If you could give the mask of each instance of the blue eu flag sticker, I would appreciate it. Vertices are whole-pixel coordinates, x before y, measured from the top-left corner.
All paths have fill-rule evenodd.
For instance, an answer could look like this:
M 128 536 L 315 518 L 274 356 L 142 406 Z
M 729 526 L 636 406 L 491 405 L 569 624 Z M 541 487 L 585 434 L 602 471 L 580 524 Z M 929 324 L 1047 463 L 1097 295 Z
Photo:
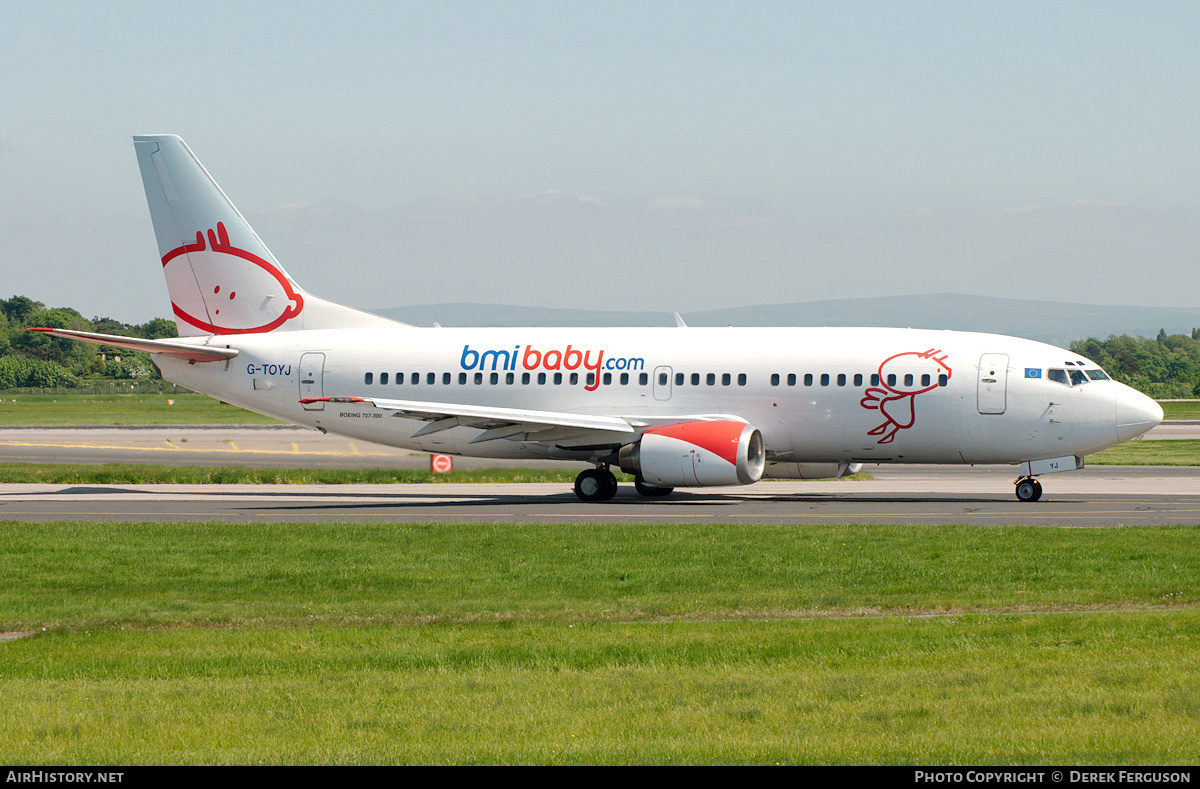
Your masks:
M 1040 379 L 1042 376 L 1042 370 L 1039 368 L 1025 368 L 1025 378 L 1030 379 Z

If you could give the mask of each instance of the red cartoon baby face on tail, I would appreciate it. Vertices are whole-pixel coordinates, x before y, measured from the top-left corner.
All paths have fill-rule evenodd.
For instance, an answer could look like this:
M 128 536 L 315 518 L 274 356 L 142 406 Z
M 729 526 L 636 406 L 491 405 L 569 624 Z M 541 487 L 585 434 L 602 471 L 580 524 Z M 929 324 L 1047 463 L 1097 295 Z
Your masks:
M 226 334 L 268 332 L 300 314 L 304 299 L 276 266 L 260 257 L 232 245 L 224 225 L 219 222 L 215 230 L 209 229 L 206 234 L 197 231 L 195 244 L 186 244 L 167 253 L 162 260 L 174 311 L 178 319 L 207 332 Z
M 873 386 L 865 390 L 863 399 L 859 403 L 866 409 L 878 410 L 885 418 L 884 422 L 867 433 L 873 436 L 881 436 L 877 443 L 882 444 L 893 442 L 897 431 L 911 427 L 915 422 L 915 397 L 937 388 L 942 382 L 942 377 L 948 380 L 952 371 L 946 363 L 948 356 L 939 350 L 931 349 L 919 352 L 913 351 L 893 355 L 880 364 L 878 371 L 879 387 Z

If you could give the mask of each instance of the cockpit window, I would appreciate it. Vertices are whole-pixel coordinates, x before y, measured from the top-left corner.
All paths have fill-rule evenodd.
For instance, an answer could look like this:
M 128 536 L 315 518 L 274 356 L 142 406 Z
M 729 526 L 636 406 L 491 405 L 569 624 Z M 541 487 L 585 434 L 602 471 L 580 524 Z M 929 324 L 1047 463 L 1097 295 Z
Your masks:
M 1050 380 L 1066 386 L 1079 386 L 1093 381 L 1110 380 L 1109 376 L 1101 369 L 1095 368 L 1086 370 L 1074 369 L 1048 369 L 1046 377 Z

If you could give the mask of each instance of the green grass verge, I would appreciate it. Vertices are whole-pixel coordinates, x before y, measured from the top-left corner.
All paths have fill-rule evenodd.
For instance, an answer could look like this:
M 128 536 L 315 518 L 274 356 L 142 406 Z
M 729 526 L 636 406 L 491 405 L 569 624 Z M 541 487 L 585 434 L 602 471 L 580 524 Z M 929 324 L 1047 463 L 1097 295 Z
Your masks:
M 0 399 L 0 425 L 9 426 L 140 425 L 278 425 L 282 422 L 195 393 L 165 394 L 19 394 L 5 393 Z
M 1200 420 L 1200 400 L 1190 400 L 1179 402 L 1167 402 L 1159 401 L 1164 411 L 1164 420 Z
M 1200 731 L 1200 611 L 1196 605 L 1200 527 L 1146 527 L 1111 529 L 665 524 L 0 524 L 0 628 L 38 633 L 0 646 L 0 751 L 9 763 L 819 763 L 1192 764 Z
M 1136 440 L 1127 442 L 1111 449 L 1087 456 L 1085 463 L 1095 465 L 1138 465 L 1191 466 L 1200 465 L 1200 440 L 1188 440 Z

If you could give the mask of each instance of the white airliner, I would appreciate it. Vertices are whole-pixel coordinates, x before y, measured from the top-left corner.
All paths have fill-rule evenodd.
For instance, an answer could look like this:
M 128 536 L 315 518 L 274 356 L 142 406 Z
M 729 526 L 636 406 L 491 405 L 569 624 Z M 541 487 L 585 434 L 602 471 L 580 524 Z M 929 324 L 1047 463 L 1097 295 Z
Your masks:
M 289 276 L 181 139 L 169 134 L 133 138 L 180 338 L 152 341 L 58 329 L 35 330 L 111 346 L 148 351 L 165 379 L 255 412 L 345 436 L 432 453 L 500 458 L 556 459 L 591 464 L 576 480 L 575 492 L 582 501 L 608 500 L 618 491 L 613 465 L 635 476 L 635 488 L 644 496 L 664 496 L 677 487 L 748 485 L 764 478 L 837 477 L 868 463 L 1017 464 L 1016 498 L 1033 502 L 1042 495 L 1038 475 L 1081 468 L 1083 456 L 1137 437 L 1161 422 L 1163 411 L 1152 399 L 1108 377 L 1098 365 L 1070 351 L 1025 339 L 979 333 L 877 328 L 693 328 L 571 328 L 418 328 L 330 302 L 307 293 Z

